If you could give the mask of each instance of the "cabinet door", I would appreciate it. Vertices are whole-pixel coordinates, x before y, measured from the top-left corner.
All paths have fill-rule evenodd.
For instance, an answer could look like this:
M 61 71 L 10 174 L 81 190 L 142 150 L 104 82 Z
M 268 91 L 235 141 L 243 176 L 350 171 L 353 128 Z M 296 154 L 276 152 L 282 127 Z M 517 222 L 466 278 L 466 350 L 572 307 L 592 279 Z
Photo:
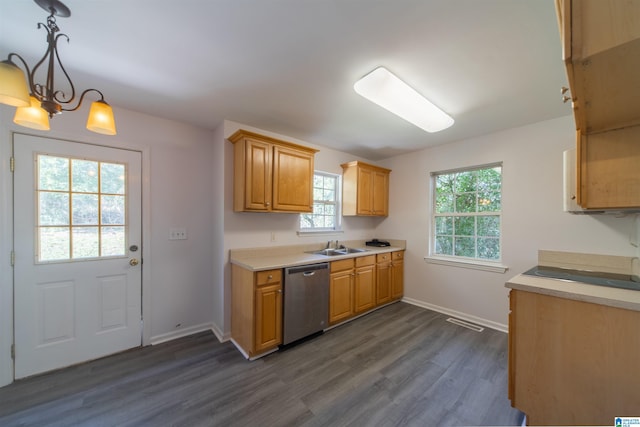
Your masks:
M 578 163 L 579 197 L 578 201 L 583 208 L 597 209 L 602 208 L 635 208 L 640 207 L 640 143 L 640 125 L 626 128 L 593 134 L 585 135 L 579 132 L 578 151 Z
M 255 293 L 255 353 L 259 353 L 264 350 L 275 347 L 282 343 L 282 287 L 280 282 L 276 284 L 257 287 Z
M 252 210 L 266 211 L 271 209 L 272 187 L 272 145 L 263 142 L 251 139 L 247 139 L 245 143 L 245 186 L 244 193 L 245 199 L 245 209 Z
M 347 270 L 336 273 L 332 273 L 330 277 L 329 304 L 329 320 L 330 324 L 334 324 L 340 321 L 347 319 L 353 315 L 353 298 L 352 287 L 354 271 L 352 270 Z
M 391 298 L 395 300 L 402 297 L 404 288 L 403 285 L 404 280 L 403 277 L 404 263 L 402 259 L 394 259 L 392 263 L 391 272 Z
M 391 254 L 380 254 L 377 259 L 378 262 L 376 268 L 376 304 L 379 305 L 389 302 L 391 299 Z
M 373 265 L 359 268 L 356 271 L 354 287 L 354 309 L 356 314 L 366 311 L 374 307 L 376 302 L 375 291 L 375 266 Z
M 372 200 L 372 207 L 373 215 L 382 216 L 388 216 L 388 185 L 389 175 L 386 173 L 377 171 L 372 174 L 373 175 Z
M 373 203 L 372 196 L 374 181 L 374 174 L 372 170 L 367 168 L 358 167 L 357 194 L 357 215 L 373 215 Z
M 303 212 L 313 212 L 313 195 L 312 190 L 314 170 L 314 157 L 313 153 L 305 152 L 292 148 L 281 146 L 274 146 L 273 153 L 273 209 L 280 211 Z

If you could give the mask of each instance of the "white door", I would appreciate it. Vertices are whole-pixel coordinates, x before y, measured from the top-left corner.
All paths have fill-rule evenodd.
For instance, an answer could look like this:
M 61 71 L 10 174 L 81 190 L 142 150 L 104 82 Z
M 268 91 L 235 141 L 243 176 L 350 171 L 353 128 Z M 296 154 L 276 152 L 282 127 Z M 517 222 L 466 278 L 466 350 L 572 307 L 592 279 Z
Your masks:
M 142 328 L 141 323 L 141 152 L 18 134 L 14 134 L 14 249 L 15 377 L 19 378 L 93 359 L 141 345 Z

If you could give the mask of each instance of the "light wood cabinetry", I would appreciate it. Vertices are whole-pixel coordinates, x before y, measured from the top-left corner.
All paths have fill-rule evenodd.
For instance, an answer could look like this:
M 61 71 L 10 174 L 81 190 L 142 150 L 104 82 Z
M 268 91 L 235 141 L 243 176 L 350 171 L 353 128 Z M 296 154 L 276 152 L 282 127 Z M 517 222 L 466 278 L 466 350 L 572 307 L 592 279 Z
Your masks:
M 330 262 L 329 308 L 329 324 L 332 325 L 352 317 L 354 313 L 353 303 L 354 299 L 354 288 L 353 288 L 355 273 L 354 267 L 355 263 L 353 258 Z
M 384 304 L 390 301 L 402 298 L 404 290 L 404 251 L 396 251 L 389 253 L 377 254 L 376 264 L 376 305 Z
M 391 276 L 391 299 L 394 300 L 402 298 L 404 291 L 404 251 L 397 251 L 392 253 Z
M 331 262 L 330 270 L 329 311 L 329 324 L 334 325 L 402 297 L 403 293 L 403 259 L 404 251 L 396 251 L 375 255 L 369 255 Z
M 563 58 L 566 67 L 577 130 L 577 201 L 583 208 L 592 209 L 615 208 L 640 208 L 640 92 L 640 80 L 637 76 L 640 68 L 640 2 L 613 0 L 556 0 L 556 4 L 563 50 Z
M 379 305 L 384 304 L 391 301 L 391 293 L 392 271 L 391 264 L 392 266 L 392 253 L 377 254 L 376 265 L 376 304 Z
M 252 357 L 276 348 L 282 341 L 282 270 L 278 269 L 258 272 L 253 272 L 232 264 L 232 296 L 231 335 L 236 344 L 243 349 L 248 356 Z
M 637 390 L 640 368 L 637 357 L 640 352 L 640 335 L 637 328 L 640 323 L 640 312 L 513 289 L 510 293 L 509 338 L 509 398 L 514 406 L 526 414 L 529 425 L 612 425 L 614 417 L 629 414 L 637 414 L 640 407 L 640 395 Z
M 342 164 L 343 172 L 343 216 L 388 216 L 389 175 L 391 170 L 372 165 L 358 161 Z
M 234 211 L 271 212 L 313 212 L 313 193 L 314 157 L 316 150 L 239 129 L 228 140 L 234 144 Z
M 370 255 L 361 257 L 355 258 L 355 270 L 354 293 L 354 313 L 357 314 L 367 311 L 375 307 L 376 303 L 375 292 L 375 279 L 376 255 Z

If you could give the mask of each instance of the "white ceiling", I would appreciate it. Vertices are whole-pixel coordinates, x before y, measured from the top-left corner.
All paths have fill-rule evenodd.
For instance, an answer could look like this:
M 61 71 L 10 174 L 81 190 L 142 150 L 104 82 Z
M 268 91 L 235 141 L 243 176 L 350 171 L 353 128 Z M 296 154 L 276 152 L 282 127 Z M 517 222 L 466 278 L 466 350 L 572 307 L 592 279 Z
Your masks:
M 570 106 L 562 104 L 559 89 L 566 82 L 553 0 L 106 0 L 63 0 L 72 12 L 71 18 L 57 18 L 61 31 L 71 37 L 68 44 L 61 39 L 59 49 L 61 58 L 78 89 L 99 88 L 113 106 L 178 120 L 211 129 L 228 119 L 375 160 L 406 152 L 570 114 Z M 351 86 L 356 80 L 382 64 L 456 119 L 453 127 L 431 135 L 356 95 Z M 32 67 L 45 50 L 45 30 L 37 30 L 36 22 L 46 22 L 46 12 L 30 0 L 0 0 L 0 61 L 10 52 L 22 54 Z

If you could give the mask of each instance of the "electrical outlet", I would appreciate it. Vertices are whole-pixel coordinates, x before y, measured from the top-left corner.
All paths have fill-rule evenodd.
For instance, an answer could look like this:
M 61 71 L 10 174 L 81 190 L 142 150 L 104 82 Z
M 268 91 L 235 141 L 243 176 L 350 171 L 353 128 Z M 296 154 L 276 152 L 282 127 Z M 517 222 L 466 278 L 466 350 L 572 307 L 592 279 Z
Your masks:
M 187 238 L 187 233 L 185 228 L 170 228 L 169 233 L 169 240 L 186 240 Z

